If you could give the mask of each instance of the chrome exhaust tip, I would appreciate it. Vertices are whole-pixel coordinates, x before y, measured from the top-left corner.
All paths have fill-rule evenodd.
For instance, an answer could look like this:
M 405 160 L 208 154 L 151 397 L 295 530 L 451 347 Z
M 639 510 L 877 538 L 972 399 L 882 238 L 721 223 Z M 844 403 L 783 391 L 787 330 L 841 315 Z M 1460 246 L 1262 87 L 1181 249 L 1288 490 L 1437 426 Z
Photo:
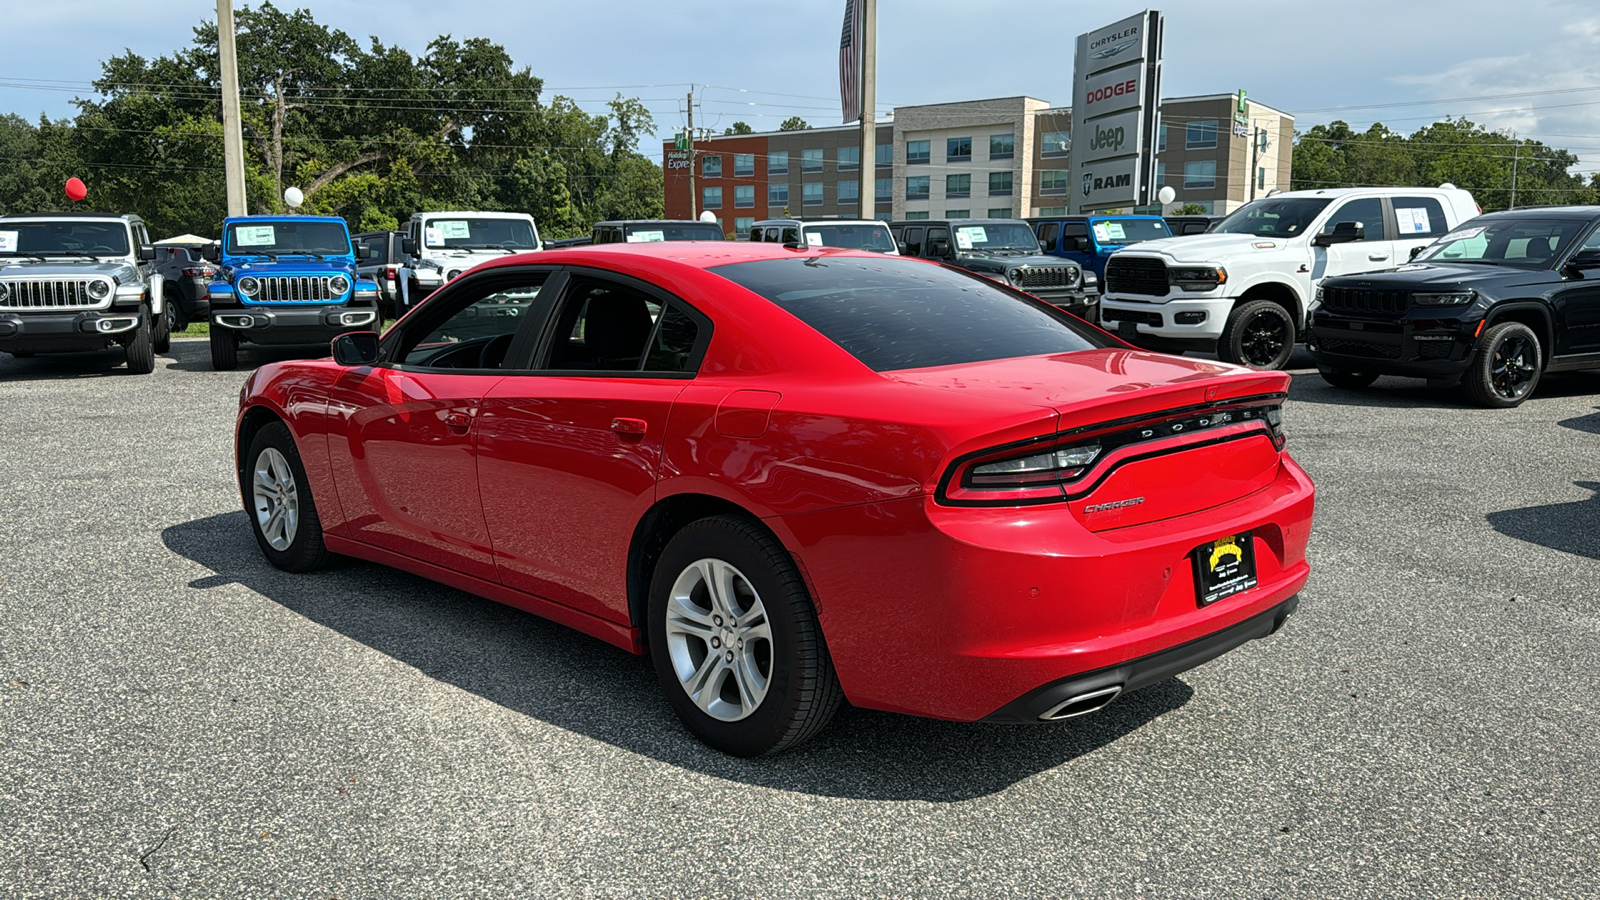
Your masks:
M 1114 700 L 1123 691 L 1123 686 L 1119 684 L 1073 696 L 1039 715 L 1040 720 L 1055 721 L 1079 716 L 1100 710 Z

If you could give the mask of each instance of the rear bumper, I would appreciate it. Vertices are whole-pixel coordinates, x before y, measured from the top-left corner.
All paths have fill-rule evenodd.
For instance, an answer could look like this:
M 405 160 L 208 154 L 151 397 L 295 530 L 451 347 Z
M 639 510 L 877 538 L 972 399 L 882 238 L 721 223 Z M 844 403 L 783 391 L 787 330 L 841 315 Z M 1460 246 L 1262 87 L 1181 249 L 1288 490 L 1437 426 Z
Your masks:
M 139 311 L 107 310 L 94 311 L 32 312 L 24 314 L 0 311 L 0 351 L 47 352 L 69 352 L 98 349 L 117 343 L 120 337 L 138 326 Z
M 223 328 L 252 343 L 270 345 L 284 345 L 326 343 L 344 332 L 375 329 L 377 321 L 376 306 L 329 305 L 325 306 L 294 308 L 258 306 L 245 306 L 214 310 L 211 326 Z

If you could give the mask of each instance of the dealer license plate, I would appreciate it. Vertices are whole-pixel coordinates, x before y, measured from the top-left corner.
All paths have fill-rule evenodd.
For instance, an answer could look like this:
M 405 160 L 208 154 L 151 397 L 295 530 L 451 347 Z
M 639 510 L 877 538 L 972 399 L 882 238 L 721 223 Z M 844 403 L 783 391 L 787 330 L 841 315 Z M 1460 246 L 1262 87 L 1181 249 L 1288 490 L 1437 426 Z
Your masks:
M 1221 538 L 1203 545 L 1193 552 L 1193 556 L 1198 605 L 1202 607 L 1238 593 L 1254 588 L 1257 584 L 1256 565 L 1251 535 L 1246 532 Z

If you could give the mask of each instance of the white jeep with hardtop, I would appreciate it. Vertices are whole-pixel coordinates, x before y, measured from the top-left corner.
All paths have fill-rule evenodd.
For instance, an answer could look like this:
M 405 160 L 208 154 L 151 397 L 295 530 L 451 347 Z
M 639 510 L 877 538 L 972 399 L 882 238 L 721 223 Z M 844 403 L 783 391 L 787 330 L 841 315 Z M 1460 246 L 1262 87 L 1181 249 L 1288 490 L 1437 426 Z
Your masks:
M 413 305 L 439 287 L 480 263 L 509 254 L 541 250 L 542 245 L 533 216 L 524 213 L 506 212 L 447 211 L 415 213 L 408 222 L 406 251 L 414 257 L 409 267 L 408 302 Z

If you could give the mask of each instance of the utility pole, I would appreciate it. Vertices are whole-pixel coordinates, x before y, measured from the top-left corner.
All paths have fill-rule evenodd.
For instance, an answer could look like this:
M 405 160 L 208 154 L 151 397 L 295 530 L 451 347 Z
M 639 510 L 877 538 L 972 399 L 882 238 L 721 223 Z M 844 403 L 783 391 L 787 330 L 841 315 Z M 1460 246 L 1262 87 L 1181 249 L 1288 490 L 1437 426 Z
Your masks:
M 1265 130 L 1252 127 L 1251 132 L 1252 145 L 1251 166 L 1249 174 L 1250 189 L 1249 197 L 1251 201 L 1256 199 L 1259 165 L 1259 153 L 1264 136 Z
M 693 119 L 694 104 L 692 88 L 688 93 L 687 112 L 687 127 L 686 134 L 688 146 L 689 176 L 689 191 L 690 219 L 698 219 L 697 207 L 698 203 L 695 182 L 695 139 Z
M 217 0 L 217 24 L 222 102 L 227 212 L 228 216 L 241 216 L 247 213 L 246 204 L 241 119 L 234 23 L 231 0 Z
M 861 93 L 861 117 L 860 200 L 860 217 L 864 220 L 874 219 L 875 210 L 876 141 L 875 130 L 875 0 L 859 0 L 863 6 Z
M 1518 167 L 1520 156 L 1520 140 L 1518 140 L 1514 145 L 1513 169 L 1511 179 L 1509 209 L 1516 209 L 1516 198 Z

